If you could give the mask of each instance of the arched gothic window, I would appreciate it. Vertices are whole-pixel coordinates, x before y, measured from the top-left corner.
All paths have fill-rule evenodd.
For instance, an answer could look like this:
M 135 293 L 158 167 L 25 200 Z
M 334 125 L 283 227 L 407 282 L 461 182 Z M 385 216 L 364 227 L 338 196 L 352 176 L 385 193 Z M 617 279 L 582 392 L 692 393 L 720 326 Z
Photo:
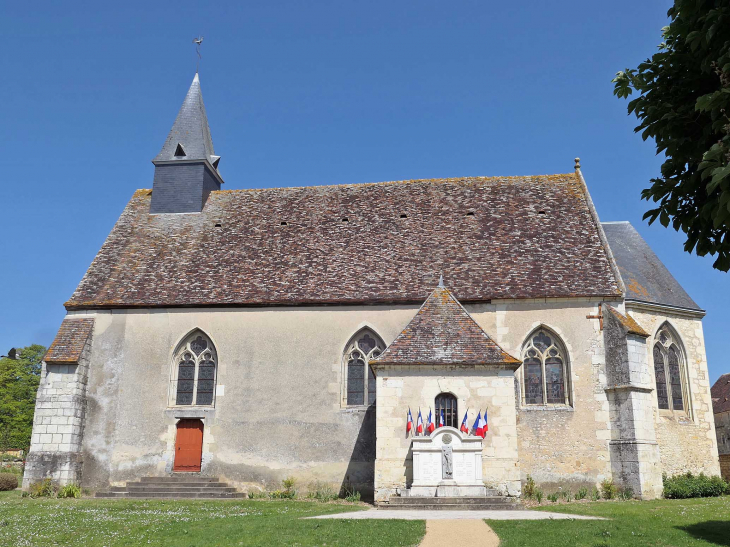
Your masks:
M 458 428 L 458 416 L 457 399 L 452 393 L 441 393 L 436 397 L 435 402 L 436 413 L 435 418 L 435 424 L 439 426 L 441 413 L 443 411 L 445 420 L 443 425 Z
M 669 325 L 665 323 L 659 330 L 656 336 L 653 351 L 654 368 L 657 392 L 658 405 L 660 409 L 669 409 L 683 411 L 686 406 L 684 401 L 683 386 L 683 372 L 685 360 L 679 342 L 678 336 L 674 333 Z
M 211 340 L 202 331 L 196 330 L 185 339 L 179 346 L 174 356 L 174 377 L 173 381 L 174 399 L 176 405 L 213 405 L 216 380 L 217 353 Z
M 381 338 L 370 329 L 362 329 L 352 340 L 346 349 L 344 359 L 346 370 L 346 404 L 352 406 L 373 404 L 375 400 L 376 383 L 374 374 L 367 363 L 371 359 L 379 355 L 384 350 L 385 345 Z
M 525 404 L 530 405 L 559 404 L 569 404 L 568 374 L 566 358 L 567 354 L 558 338 L 552 333 L 541 328 L 530 335 L 524 346 L 522 354 L 523 366 L 523 391 Z

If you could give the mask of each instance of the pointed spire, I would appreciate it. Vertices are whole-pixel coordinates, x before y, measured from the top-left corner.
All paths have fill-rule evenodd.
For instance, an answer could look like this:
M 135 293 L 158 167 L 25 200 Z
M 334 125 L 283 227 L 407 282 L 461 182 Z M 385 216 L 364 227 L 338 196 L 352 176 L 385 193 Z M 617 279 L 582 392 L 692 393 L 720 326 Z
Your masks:
M 216 170 L 220 157 L 215 155 L 200 85 L 199 76 L 197 71 L 172 128 L 159 154 L 154 158 L 153 162 L 159 162 L 179 160 L 207 160 Z M 185 156 L 179 155 L 182 150 Z
M 441 273 L 440 276 L 438 286 L 438 288 L 445 288 L 443 278 L 443 273 Z

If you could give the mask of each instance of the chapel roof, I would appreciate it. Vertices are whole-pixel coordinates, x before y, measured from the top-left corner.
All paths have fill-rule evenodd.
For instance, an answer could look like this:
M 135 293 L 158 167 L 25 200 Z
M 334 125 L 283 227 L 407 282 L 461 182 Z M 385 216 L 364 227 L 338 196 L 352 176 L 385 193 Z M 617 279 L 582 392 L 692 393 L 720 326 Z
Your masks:
M 124 307 L 409 303 L 420 302 L 441 272 L 462 302 L 481 302 L 502 298 L 587 297 L 619 298 L 622 294 L 583 182 L 576 173 L 518 177 L 473 177 L 376 183 L 211 192 L 201 214 L 149 214 L 151 190 L 137 190 L 67 304 L 68 309 Z
M 43 359 L 48 363 L 61 364 L 69 364 L 78 363 L 85 345 L 92 332 L 94 324 L 94 318 L 70 318 L 68 317 L 63 320 L 54 340 Z
M 507 353 L 479 326 L 449 290 L 441 284 L 433 291 L 407 326 L 381 354 L 370 361 L 370 365 L 436 365 L 455 364 L 478 365 L 492 364 L 519 365 L 520 361 Z
M 695 303 L 632 225 L 628 222 L 603 222 L 602 226 L 625 286 L 627 300 L 666 305 L 698 311 L 702 311 L 700 307 Z
M 711 395 L 713 406 L 713 413 L 718 414 L 724 412 L 730 412 L 730 373 L 726 373 L 721 375 L 711 388 Z

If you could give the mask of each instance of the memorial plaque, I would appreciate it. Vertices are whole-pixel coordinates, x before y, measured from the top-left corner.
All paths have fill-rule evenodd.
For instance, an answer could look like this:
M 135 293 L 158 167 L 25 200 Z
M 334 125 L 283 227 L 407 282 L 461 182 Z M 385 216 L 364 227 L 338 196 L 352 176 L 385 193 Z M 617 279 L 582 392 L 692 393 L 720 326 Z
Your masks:
M 419 464 L 420 470 L 419 480 L 423 482 L 436 484 L 441 478 L 442 474 L 440 458 L 438 453 L 424 453 L 420 455 Z
M 442 448 L 442 475 L 443 479 L 453 479 L 454 473 L 454 468 L 453 453 L 452 446 L 448 445 L 444 445 Z

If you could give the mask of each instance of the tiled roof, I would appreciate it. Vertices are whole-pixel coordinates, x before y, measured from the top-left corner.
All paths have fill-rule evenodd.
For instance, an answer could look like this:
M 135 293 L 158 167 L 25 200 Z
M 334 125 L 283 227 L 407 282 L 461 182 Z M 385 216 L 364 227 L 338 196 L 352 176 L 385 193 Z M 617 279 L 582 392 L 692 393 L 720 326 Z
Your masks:
M 711 394 L 713 405 L 713 413 L 717 414 L 730 411 L 730 373 L 727 373 L 720 376 L 711 389 Z
M 603 302 L 603 306 L 622 324 L 627 333 L 635 334 L 644 337 L 648 337 L 651 335 L 639 325 L 634 318 L 627 314 L 627 315 L 622 314 L 617 310 L 611 306 Z
M 702 310 L 685 291 L 641 236 L 629 222 L 603 222 L 602 226 L 626 288 L 626 299 L 642 302 L 660 304 L 700 311 Z
M 573 174 L 551 176 L 443 179 L 385 183 L 211 192 L 202 213 L 148 215 L 151 190 L 137 190 L 66 306 L 70 309 L 121 307 L 419 302 L 436 283 L 440 271 L 461 301 L 469 302 L 503 298 L 567 297 L 579 296 L 614 297 L 621 295 L 580 180 Z
M 400 365 L 428 365 L 461 364 L 475 365 L 492 364 L 519 365 L 520 361 L 505 352 L 489 337 L 466 311 L 448 289 L 440 286 L 432 292 L 414 317 L 406 327 L 386 349 L 376 358 L 370 361 L 371 365 L 393 364 Z
M 94 319 L 90 318 L 65 318 L 62 323 L 53 342 L 45 356 L 44 360 L 48 363 L 78 363 L 85 344 L 92 332 L 94 323 Z

